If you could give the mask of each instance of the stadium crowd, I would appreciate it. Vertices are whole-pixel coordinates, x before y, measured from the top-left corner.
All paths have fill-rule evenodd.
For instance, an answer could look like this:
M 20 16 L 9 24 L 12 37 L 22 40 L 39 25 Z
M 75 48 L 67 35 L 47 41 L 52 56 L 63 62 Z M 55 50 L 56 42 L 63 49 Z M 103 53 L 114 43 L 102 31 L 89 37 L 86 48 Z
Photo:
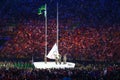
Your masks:
M 119 52 L 120 46 L 120 38 L 119 17 L 120 19 L 119 10 L 119 1 L 113 1 L 115 0 L 107 1 L 96 0 L 92 2 L 84 0 L 76 1 L 78 0 L 68 0 L 64 1 L 58 0 L 59 4 L 59 20 L 60 18 L 59 25 L 59 51 L 61 55 L 67 54 L 67 57 L 74 60 L 76 59 L 85 60 L 107 61 L 120 61 L 120 50 Z M 47 35 L 48 41 L 47 43 L 48 47 L 48 53 L 56 41 L 56 20 L 54 20 L 56 17 L 56 2 L 55 0 L 51 0 L 40 2 L 42 1 L 36 0 L 27 0 L 9 1 L 4 1 L 3 2 L 6 6 L 1 9 L 0 16 L 0 26 L 5 27 L 10 26 L 14 24 L 17 28 L 17 31 L 15 31 L 15 35 L 13 35 L 12 39 L 6 42 L 5 43 L 1 48 L 0 46 L 0 57 L 7 57 L 11 58 L 14 57 L 21 58 L 25 58 L 34 56 L 43 58 L 45 52 L 44 47 L 45 49 L 45 34 L 44 19 L 43 15 L 39 15 L 37 14 L 38 8 L 46 3 L 48 3 L 48 12 L 47 16 L 49 21 L 48 22 L 48 37 Z M 3 34 L 5 34 L 4 31 Z M 1 28 L 0 31 L 1 32 Z
M 67 54 L 67 56 L 68 58 L 76 60 L 77 59 L 86 60 L 105 61 L 120 61 L 120 51 L 119 53 L 120 45 L 120 28 L 115 26 L 107 27 L 97 27 L 99 28 L 91 27 L 75 27 L 71 29 L 72 28 L 68 26 L 70 25 L 70 21 L 69 19 L 68 23 L 62 24 L 62 22 L 59 26 L 59 51 L 61 55 Z M 31 20 L 28 22 L 19 24 L 19 27 L 15 36 L 10 40 L 5 43 L 4 47 L 0 52 L 1 52 L 0 56 L 5 57 L 9 57 L 26 58 L 34 56 L 38 56 L 42 58 L 43 58 L 45 49 L 45 31 L 44 22 L 37 20 Z M 48 23 L 48 31 L 47 29 L 48 37 L 47 35 L 48 43 L 47 41 L 48 53 L 56 41 L 56 21 L 54 20 L 49 20 Z
M 94 64 L 94 61 L 103 61 L 116 62 L 120 62 L 120 27 L 119 23 L 120 17 L 120 8 L 119 1 L 111 0 L 95 0 L 91 2 L 90 0 L 67 0 L 61 1 L 63 0 L 57 0 L 59 3 L 59 8 L 58 6 L 59 12 L 59 53 L 62 55 L 67 54 L 67 60 L 73 60 L 76 64 L 78 59 L 80 61 L 86 60 L 85 61 L 91 60 Z M 48 42 L 47 41 L 48 53 L 56 41 L 56 0 L 45 0 L 43 2 L 39 0 L 12 0 L 14 1 L 6 0 L 2 0 L 0 3 L 0 61 L 2 57 L 5 61 L 8 59 L 13 58 L 32 58 L 30 57 L 38 58 L 43 60 L 45 51 L 45 28 L 44 15 L 37 15 L 38 8 L 46 3 L 48 4 L 47 12 L 48 22 L 47 38 Z M 79 67 L 72 69 L 35 69 L 31 63 L 27 62 L 17 62 L 16 63 L 14 59 L 13 62 L 0 62 L 0 80 L 120 80 L 120 65 L 112 65 L 105 66 L 101 65 L 97 65 L 97 63 L 94 65 L 86 63 L 86 65 L 79 64 Z M 11 26 L 16 29 L 11 29 Z M 6 31 L 10 29 L 10 30 L 11 31 Z
M 85 65 L 80 64 L 80 67 L 79 68 L 71 69 L 42 69 L 26 68 L 28 69 L 24 68 L 19 68 L 9 67 L 5 67 L 5 66 L 0 68 L 0 80 L 119 80 L 120 78 L 120 67 L 117 65 L 106 66 L 104 65 L 94 65 L 90 64 L 85 66 Z

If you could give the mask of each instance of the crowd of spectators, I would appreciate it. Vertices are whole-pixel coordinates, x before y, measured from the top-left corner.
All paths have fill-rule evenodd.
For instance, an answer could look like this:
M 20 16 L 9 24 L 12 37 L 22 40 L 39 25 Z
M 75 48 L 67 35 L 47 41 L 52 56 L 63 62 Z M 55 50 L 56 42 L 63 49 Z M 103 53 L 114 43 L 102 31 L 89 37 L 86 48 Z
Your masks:
M 59 6 L 58 5 L 59 13 L 59 51 L 61 55 L 67 54 L 68 59 L 79 60 L 86 60 L 107 61 L 120 61 L 120 55 L 119 57 L 120 51 L 119 52 L 120 46 L 120 38 L 119 17 L 120 19 L 119 10 L 119 1 L 112 0 L 110 1 L 102 0 L 104 1 L 98 0 L 96 0 L 92 2 L 91 1 L 81 0 L 80 1 L 76 0 L 70 0 L 62 1 L 58 0 Z M 16 26 L 17 30 L 14 33 L 13 37 L 9 40 L 1 47 L 0 48 L 0 57 L 6 57 L 13 58 L 11 57 L 22 58 L 26 58 L 34 56 L 37 57 L 43 58 L 45 53 L 45 34 L 44 19 L 43 15 L 39 15 L 37 14 L 38 8 L 46 3 L 47 3 L 47 12 L 48 12 L 47 16 L 49 21 L 48 22 L 48 37 L 47 35 L 48 43 L 47 41 L 48 53 L 56 41 L 56 20 L 54 20 L 56 17 L 56 4 L 57 2 L 55 0 L 45 1 L 42 2 L 38 0 L 24 0 L 12 1 L 6 0 L 8 1 L 3 1 L 4 6 L 1 7 L 0 14 L 1 19 L 0 20 L 0 26 L 4 27 L 12 25 Z
M 77 59 L 82 60 L 86 60 L 105 61 L 119 61 L 120 59 L 120 51 L 119 53 L 120 45 L 120 28 L 116 26 L 100 27 L 97 28 L 93 27 L 74 27 L 72 30 L 71 27 L 69 27 L 71 24 L 69 19 L 68 22 L 61 24 L 63 23 L 60 23 L 59 28 L 59 53 L 62 55 L 67 54 L 68 59 L 72 59 L 76 60 Z M 17 29 L 16 34 L 12 39 L 8 41 L 4 44 L 4 48 L 2 48 L 0 52 L 1 52 L 0 56 L 3 57 L 9 57 L 26 58 L 31 57 L 33 56 L 42 58 L 44 57 L 45 49 L 45 31 L 44 22 L 37 20 L 31 20 L 28 22 L 20 23 L 19 26 L 18 31 Z M 54 20 L 49 20 L 48 23 L 48 28 L 47 32 L 48 34 L 47 38 L 48 42 L 47 41 L 48 53 L 56 41 L 56 21 Z
M 92 1 L 84 0 L 77 1 L 79 0 L 67 0 L 63 1 L 61 0 L 57 0 L 59 4 L 58 8 L 59 10 L 59 53 L 63 56 L 64 54 L 68 54 L 67 55 L 68 60 L 72 60 L 77 62 L 77 60 L 83 61 L 82 60 L 86 61 L 90 60 L 94 62 L 95 61 L 101 61 L 120 62 L 120 27 L 119 23 L 120 17 L 120 10 L 119 1 L 111 0 L 96 0 Z M 56 41 L 56 19 L 55 21 L 56 15 L 56 3 L 58 3 L 54 0 L 41 1 L 39 0 L 20 0 L 14 1 L 5 0 L 0 3 L 0 28 L 0 42 L 0 58 L 2 58 L 6 60 L 6 58 L 31 58 L 31 57 L 44 59 L 45 49 L 45 44 L 47 43 L 47 51 L 48 53 Z M 34 69 L 32 64 L 31 63 L 25 62 L 26 63 L 22 62 L 21 63 L 17 62 L 13 61 L 15 62 L 0 62 L 0 80 L 120 80 L 120 69 L 118 65 L 112 66 L 101 66 L 95 66 L 89 65 L 85 66 L 81 64 L 80 63 L 79 68 L 71 69 Z M 47 15 L 48 19 L 47 42 L 45 42 L 45 26 L 44 17 L 43 15 L 39 15 L 37 14 L 38 8 L 43 5 L 47 2 L 47 10 L 48 14 Z M 7 32 L 6 30 L 11 26 L 15 29 L 14 30 L 10 28 Z M 33 68 L 27 68 L 28 66 Z
M 10 68 L 6 68 L 4 67 L 0 68 L 0 80 L 119 80 L 120 78 L 120 67 L 118 65 L 108 66 L 98 65 L 94 66 L 96 65 L 92 65 L 90 64 L 85 66 L 81 64 L 81 67 L 73 69 L 37 69 L 31 68 L 27 69 L 21 68 L 13 68 L 15 67 Z

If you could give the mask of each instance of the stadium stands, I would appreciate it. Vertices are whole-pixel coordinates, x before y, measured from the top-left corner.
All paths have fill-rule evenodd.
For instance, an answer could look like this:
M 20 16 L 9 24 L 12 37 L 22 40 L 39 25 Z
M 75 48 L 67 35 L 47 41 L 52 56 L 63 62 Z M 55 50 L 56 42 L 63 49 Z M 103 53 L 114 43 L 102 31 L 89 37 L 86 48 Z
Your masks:
M 105 28 L 100 27 L 96 28 L 92 27 L 84 27 L 73 29 L 69 29 L 69 25 L 68 27 L 62 27 L 65 25 L 61 23 L 59 27 L 59 53 L 63 55 L 67 53 L 69 57 L 67 58 L 74 58 L 75 60 L 77 59 L 101 61 L 119 61 L 120 59 L 118 55 L 119 55 L 120 43 L 120 28 L 114 27 L 113 26 L 109 27 L 103 27 Z M 42 58 L 44 56 L 45 42 L 45 31 L 44 22 L 31 20 L 28 22 L 20 25 L 18 31 L 17 29 L 17 33 L 13 39 L 8 41 L 4 46 L 4 47 L 1 51 L 3 57 L 5 56 L 10 57 L 27 58 L 33 56 L 38 56 Z M 48 52 L 52 47 L 56 40 L 56 25 L 55 20 L 50 20 L 48 26 L 48 41 L 47 46 L 48 44 Z M 66 24 L 70 25 L 70 23 L 65 24 L 68 25 Z M 66 28 L 68 29 L 65 29 Z
M 85 66 L 81 64 L 81 67 L 76 69 L 37 69 L 27 68 L 29 69 L 23 68 L 16 68 L 10 67 L 12 68 L 6 68 L 4 67 L 0 68 L 0 80 L 119 80 L 120 78 L 120 70 L 119 66 L 115 65 L 111 66 L 107 66 L 97 65 L 95 66 L 90 64 L 86 66 Z
M 1 0 L 0 3 L 0 80 L 120 80 L 120 24 L 120 1 L 118 0 L 61 0 Z M 48 37 L 47 35 L 48 43 L 47 41 L 48 53 L 56 41 L 56 4 L 59 3 L 58 7 L 59 11 L 59 53 L 62 55 L 67 54 L 67 61 L 72 60 L 77 66 L 73 69 L 35 69 L 31 61 L 31 57 L 38 61 L 42 60 L 43 62 L 45 51 L 45 28 L 44 23 L 45 18 L 43 14 L 38 15 L 38 10 L 42 5 L 47 4 L 48 31 Z

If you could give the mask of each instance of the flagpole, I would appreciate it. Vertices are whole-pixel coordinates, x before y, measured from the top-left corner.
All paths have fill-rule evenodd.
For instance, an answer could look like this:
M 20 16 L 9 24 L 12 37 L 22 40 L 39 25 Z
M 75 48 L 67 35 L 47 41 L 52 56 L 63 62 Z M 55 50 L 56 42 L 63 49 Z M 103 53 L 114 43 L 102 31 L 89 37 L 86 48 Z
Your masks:
M 33 56 L 32 55 L 32 65 L 34 62 Z
M 46 8 L 44 15 L 45 13 L 45 53 L 44 60 L 46 64 L 47 62 L 47 56 L 46 58 L 47 54 L 47 4 L 45 4 L 45 10 Z
M 57 5 L 57 27 L 56 25 L 57 29 L 57 45 L 59 48 L 58 44 L 59 45 L 58 41 L 59 37 L 58 38 L 59 34 L 58 36 L 59 32 L 59 27 L 58 29 L 59 24 L 58 17 L 59 19 L 58 14 L 58 2 Z

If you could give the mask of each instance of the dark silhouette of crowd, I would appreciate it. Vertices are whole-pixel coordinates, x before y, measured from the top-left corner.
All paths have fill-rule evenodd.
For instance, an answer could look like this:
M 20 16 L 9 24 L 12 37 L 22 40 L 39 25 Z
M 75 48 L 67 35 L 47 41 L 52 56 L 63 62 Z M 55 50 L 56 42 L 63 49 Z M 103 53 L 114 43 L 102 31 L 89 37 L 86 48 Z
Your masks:
M 111 66 L 107 66 L 105 67 L 104 65 L 104 67 L 100 65 L 92 65 L 90 64 L 86 66 L 83 66 L 81 63 L 81 67 L 74 69 L 36 69 L 32 68 L 26 69 L 19 68 L 21 69 L 17 68 L 6 68 L 4 67 L 0 68 L 0 80 L 119 80 L 120 78 L 120 67 L 117 65 Z

